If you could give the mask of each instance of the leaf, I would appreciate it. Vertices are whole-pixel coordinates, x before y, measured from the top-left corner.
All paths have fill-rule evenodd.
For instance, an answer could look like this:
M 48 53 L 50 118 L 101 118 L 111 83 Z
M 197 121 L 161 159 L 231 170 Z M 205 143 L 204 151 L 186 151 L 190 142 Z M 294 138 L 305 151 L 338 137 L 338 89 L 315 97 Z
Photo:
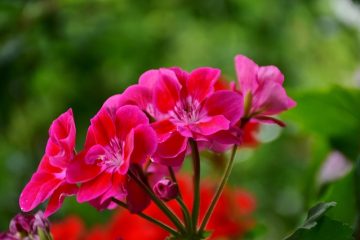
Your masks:
M 285 113 L 283 115 L 286 120 L 291 120 L 299 125 L 304 132 L 316 134 L 326 138 L 330 143 L 333 149 L 337 149 L 346 154 L 350 159 L 354 159 L 360 150 L 360 138 L 358 137 L 360 134 L 360 111 L 358 110 L 360 105 L 360 89 L 353 89 L 337 86 L 333 86 L 332 88 L 325 90 L 306 90 L 298 91 L 293 94 L 292 95 L 298 103 L 298 106 L 292 110 Z
M 337 204 L 334 202 L 329 202 L 327 203 L 320 203 L 314 207 L 310 209 L 308 215 L 307 219 L 304 224 L 300 227 L 289 237 L 285 238 L 285 240 L 336 240 L 352 240 L 352 229 L 346 224 L 339 221 L 334 220 L 325 215 L 328 210 Z

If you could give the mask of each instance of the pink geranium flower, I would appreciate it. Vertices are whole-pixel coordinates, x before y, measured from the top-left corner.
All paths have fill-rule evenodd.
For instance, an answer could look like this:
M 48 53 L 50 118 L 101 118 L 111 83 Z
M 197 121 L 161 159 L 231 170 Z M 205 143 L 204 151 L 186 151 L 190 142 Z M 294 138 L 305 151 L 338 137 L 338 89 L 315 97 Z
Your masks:
M 150 127 L 148 118 L 138 107 L 129 105 L 120 107 L 115 111 L 116 109 L 102 108 L 91 121 L 86 138 L 85 148 L 75 159 L 70 165 L 67 174 L 68 181 L 75 183 L 82 183 L 79 189 L 77 196 L 78 202 L 89 202 L 99 208 L 111 208 L 116 206 L 111 202 L 111 198 L 116 198 L 120 200 L 127 198 L 130 209 L 135 212 L 141 211 L 149 202 L 137 185 L 126 175 L 131 168 L 134 174 L 140 174 L 137 167 L 132 167 L 133 165 L 142 166 L 145 161 L 156 151 L 157 141 L 154 130 Z M 137 202 L 138 198 L 142 201 Z
M 240 92 L 244 98 L 245 114 L 248 118 L 253 117 L 261 121 L 268 122 L 273 122 L 282 125 L 284 124 L 280 121 L 268 116 L 276 115 L 295 106 L 296 102 L 287 96 L 285 89 L 283 88 L 284 76 L 276 66 L 258 66 L 255 62 L 243 55 L 237 55 L 235 58 L 235 64 L 237 76 L 240 87 Z
M 228 144 L 233 143 L 236 139 L 226 132 L 239 121 L 243 114 L 243 100 L 238 94 L 228 90 L 223 90 L 215 91 L 214 86 L 220 76 L 220 70 L 212 68 L 204 67 L 196 69 L 190 73 L 184 71 L 179 68 L 162 68 L 158 70 L 149 70 L 142 75 L 139 80 L 139 84 L 129 88 L 121 95 L 114 96 L 105 103 L 105 106 L 127 104 L 134 104 L 138 106 L 150 116 L 153 120 L 152 125 L 156 132 L 158 137 L 158 148 L 154 156 L 154 161 L 170 166 L 177 166 L 181 165 L 186 153 L 189 137 L 201 142 L 213 142 L 220 141 Z
M 54 120 L 49 130 L 49 138 L 47 144 L 45 153 L 36 172 L 33 175 L 29 183 L 25 187 L 20 196 L 19 203 L 22 211 L 30 211 L 43 202 L 48 199 L 50 199 L 45 212 L 45 216 L 49 216 L 60 208 L 65 196 L 74 195 L 77 191 L 77 186 L 74 184 L 69 184 L 66 180 L 66 171 L 69 164 L 74 157 L 75 138 L 76 130 L 72 110 L 70 109 Z

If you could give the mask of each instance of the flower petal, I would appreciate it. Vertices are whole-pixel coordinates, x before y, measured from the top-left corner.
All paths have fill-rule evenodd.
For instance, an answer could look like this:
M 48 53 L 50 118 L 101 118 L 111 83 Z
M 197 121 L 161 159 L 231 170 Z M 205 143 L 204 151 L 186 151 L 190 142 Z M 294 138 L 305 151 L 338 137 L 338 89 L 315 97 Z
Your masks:
M 178 102 L 180 96 L 181 85 L 176 77 L 175 73 L 173 71 L 166 69 L 161 69 L 159 70 L 158 71 L 158 80 L 155 85 L 154 88 L 154 102 L 155 106 L 160 112 L 165 113 L 166 113 L 174 108 L 176 103 Z
M 132 151 L 131 158 L 131 163 L 137 163 L 141 164 L 155 152 L 157 145 L 157 138 L 154 130 L 148 125 L 140 125 L 134 129 L 134 150 Z
M 90 181 L 83 183 L 80 187 L 77 196 L 77 201 L 81 203 L 84 202 L 94 199 L 98 197 L 108 190 L 111 186 L 112 182 L 112 177 L 110 173 L 106 172 L 103 172 L 95 178 Z
M 126 175 L 123 175 L 118 173 L 114 173 L 112 176 L 112 183 L 111 187 L 106 193 L 102 195 L 100 200 L 100 204 L 102 204 L 106 201 L 114 197 L 119 200 L 121 200 L 125 199 L 127 193 L 125 189 L 125 186 L 127 178 Z
M 117 135 L 120 140 L 124 140 L 131 130 L 139 125 L 144 124 L 148 124 L 149 122 L 148 118 L 147 117 L 139 108 L 135 106 L 128 105 L 122 107 L 117 110 L 116 115 L 116 127 Z
M 240 94 L 232 91 L 225 90 L 221 90 L 216 92 L 209 97 L 204 104 L 204 108 L 209 116 L 222 115 L 229 120 L 231 125 L 233 125 L 240 120 L 244 112 L 243 99 Z
M 284 76 L 279 69 L 275 66 L 262 66 L 264 67 L 259 67 L 257 75 L 259 82 L 268 82 L 273 81 L 278 83 L 282 85 L 284 81 Z
M 156 151 L 156 155 L 159 157 L 170 158 L 175 157 L 186 149 L 187 145 L 188 139 L 184 137 L 180 134 L 178 132 L 174 132 L 166 141 L 159 143 Z
M 110 141 L 112 139 L 115 137 L 115 127 L 114 122 L 108 111 L 105 109 L 100 109 L 100 110 L 91 120 L 91 124 L 92 138 L 93 136 L 96 142 L 97 143 L 106 146 Z
M 172 122 L 167 119 L 159 121 L 157 121 L 151 124 L 157 135 L 159 143 L 160 142 L 162 142 L 169 138 L 172 134 L 172 133 L 176 131 L 176 127 Z
M 206 118 L 201 121 L 196 123 L 197 124 L 190 125 L 192 131 L 200 134 L 206 136 L 210 135 L 222 130 L 228 130 L 230 126 L 230 122 L 222 115 L 217 115 L 219 116 L 214 116 Z
M 206 67 L 202 67 L 204 68 L 200 68 L 196 69 L 190 73 L 187 83 L 188 94 L 200 102 L 207 96 L 213 92 L 214 90 L 214 85 L 220 76 L 221 72 L 219 69 L 217 69 Z
M 51 215 L 58 210 L 61 206 L 65 198 L 65 197 L 73 195 L 75 195 L 78 189 L 78 187 L 74 184 L 63 184 L 53 193 L 49 201 L 45 211 L 44 216 L 47 217 Z
M 151 201 L 149 196 L 148 195 L 133 179 L 129 178 L 127 182 L 126 188 L 128 193 L 127 198 L 127 204 L 130 212 L 133 213 L 137 213 L 141 212 L 149 205 Z
M 19 199 L 19 203 L 21 210 L 26 212 L 30 211 L 43 202 L 51 195 L 62 182 L 62 179 L 57 179 L 54 175 L 44 172 L 37 172 L 33 174 L 33 175 L 29 183 L 25 187 L 22 192 Z
M 86 151 L 83 151 L 76 155 L 74 159 L 69 165 L 66 172 L 66 178 L 69 183 L 79 183 L 86 182 L 98 176 L 101 172 L 101 167 L 96 164 L 96 161 L 92 164 L 90 164 L 86 163 L 85 158 Z
M 245 56 L 241 55 L 237 55 L 235 58 L 235 65 L 238 81 L 239 82 L 241 91 L 245 94 L 248 92 L 253 92 L 256 88 L 258 84 L 257 79 L 257 75 L 259 67 L 258 66 L 255 62 Z

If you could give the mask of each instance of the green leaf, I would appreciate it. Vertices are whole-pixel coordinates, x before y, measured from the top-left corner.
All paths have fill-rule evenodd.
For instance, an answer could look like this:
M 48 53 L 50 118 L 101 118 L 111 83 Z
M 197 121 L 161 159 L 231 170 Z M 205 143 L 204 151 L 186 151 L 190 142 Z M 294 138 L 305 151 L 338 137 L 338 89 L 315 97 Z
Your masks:
M 287 240 L 348 240 L 353 240 L 352 234 L 353 230 L 346 224 L 339 221 L 334 220 L 325 215 L 328 210 L 337 204 L 334 202 L 330 202 L 328 203 L 321 203 L 309 210 L 308 216 L 304 224 L 300 227 L 290 236 L 284 239 Z
M 292 110 L 283 114 L 285 119 L 294 121 L 304 132 L 311 133 L 322 136 L 328 139 L 331 144 L 332 148 L 337 149 L 346 154 L 351 159 L 355 159 L 355 158 L 360 150 L 360 138 L 358 137 L 360 133 L 360 111 L 358 110 L 360 105 L 360 89 L 352 89 L 338 86 L 334 86 L 326 90 L 304 90 L 296 92 L 292 95 L 298 103 L 298 106 Z

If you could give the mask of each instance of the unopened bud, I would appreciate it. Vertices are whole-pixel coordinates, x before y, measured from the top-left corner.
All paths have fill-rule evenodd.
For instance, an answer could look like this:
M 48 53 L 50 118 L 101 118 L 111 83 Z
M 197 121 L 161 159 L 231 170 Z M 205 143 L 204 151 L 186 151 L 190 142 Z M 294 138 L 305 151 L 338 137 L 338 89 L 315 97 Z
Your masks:
M 178 185 L 169 179 L 165 178 L 164 178 L 160 180 L 154 185 L 153 190 L 157 197 L 159 197 L 161 200 L 168 201 L 177 197 L 179 192 L 178 187 Z

